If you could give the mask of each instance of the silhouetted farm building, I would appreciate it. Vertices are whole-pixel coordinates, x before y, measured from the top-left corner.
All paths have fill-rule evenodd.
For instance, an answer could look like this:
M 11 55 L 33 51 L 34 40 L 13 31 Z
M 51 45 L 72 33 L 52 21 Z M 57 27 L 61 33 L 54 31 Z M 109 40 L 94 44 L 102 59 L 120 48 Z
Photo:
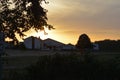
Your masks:
M 32 49 L 45 50 L 71 50 L 75 49 L 74 45 L 69 44 L 67 45 L 63 43 L 57 41 L 49 38 L 45 40 L 40 40 L 42 39 L 38 38 L 31 36 L 32 37 L 27 37 L 29 38 L 24 39 L 24 44 L 27 49 Z

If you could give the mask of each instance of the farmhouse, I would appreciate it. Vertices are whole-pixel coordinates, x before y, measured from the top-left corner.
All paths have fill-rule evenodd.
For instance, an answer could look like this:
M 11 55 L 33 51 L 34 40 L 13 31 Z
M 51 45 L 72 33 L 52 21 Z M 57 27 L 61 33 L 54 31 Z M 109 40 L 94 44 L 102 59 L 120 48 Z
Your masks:
M 25 39 L 24 40 L 24 44 L 27 49 L 32 49 L 45 50 L 65 50 L 65 49 L 69 50 L 74 49 L 74 46 L 69 44 L 70 45 L 67 45 L 63 43 L 57 41 L 49 38 L 45 40 L 40 40 L 42 39 L 38 38 L 32 36 L 30 37 L 29 37 Z

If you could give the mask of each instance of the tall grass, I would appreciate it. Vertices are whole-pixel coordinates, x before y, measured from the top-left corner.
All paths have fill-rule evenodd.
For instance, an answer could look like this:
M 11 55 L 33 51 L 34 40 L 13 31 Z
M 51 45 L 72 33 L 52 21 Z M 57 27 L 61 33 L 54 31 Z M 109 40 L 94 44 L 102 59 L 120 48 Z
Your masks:
M 23 74 L 18 73 L 20 74 L 15 73 L 13 77 L 10 79 L 8 80 L 120 80 L 120 75 L 119 77 L 120 71 L 120 58 L 118 57 L 109 61 L 101 61 L 97 59 L 94 58 L 94 55 L 89 54 L 85 55 L 79 55 L 75 54 L 65 55 L 56 54 L 54 55 L 41 56 L 36 64 L 30 66 L 24 69 L 25 70 L 24 74 L 22 73 Z

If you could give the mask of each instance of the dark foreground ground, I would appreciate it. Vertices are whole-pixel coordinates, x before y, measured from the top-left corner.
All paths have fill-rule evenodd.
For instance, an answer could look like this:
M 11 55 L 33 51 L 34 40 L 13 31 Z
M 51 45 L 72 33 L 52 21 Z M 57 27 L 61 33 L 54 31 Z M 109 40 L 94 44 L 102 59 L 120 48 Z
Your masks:
M 119 73 L 120 75 L 120 53 L 118 52 L 91 52 L 90 54 L 84 55 L 80 55 L 79 52 L 73 51 L 35 51 L 17 50 L 8 50 L 6 51 L 7 55 L 2 57 L 3 59 L 3 74 L 4 80 L 49 80 L 47 79 L 54 80 L 120 80 Z

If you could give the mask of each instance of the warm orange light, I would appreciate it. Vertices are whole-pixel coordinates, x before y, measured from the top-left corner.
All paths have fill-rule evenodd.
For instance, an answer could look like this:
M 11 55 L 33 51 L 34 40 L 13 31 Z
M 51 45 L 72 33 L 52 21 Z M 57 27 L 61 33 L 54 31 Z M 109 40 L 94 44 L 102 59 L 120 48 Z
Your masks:
M 39 31 L 32 34 L 32 36 L 39 38 L 43 40 L 47 39 L 48 38 L 48 34 L 43 30 L 41 31 Z

